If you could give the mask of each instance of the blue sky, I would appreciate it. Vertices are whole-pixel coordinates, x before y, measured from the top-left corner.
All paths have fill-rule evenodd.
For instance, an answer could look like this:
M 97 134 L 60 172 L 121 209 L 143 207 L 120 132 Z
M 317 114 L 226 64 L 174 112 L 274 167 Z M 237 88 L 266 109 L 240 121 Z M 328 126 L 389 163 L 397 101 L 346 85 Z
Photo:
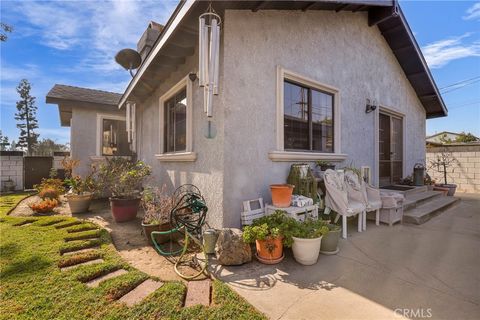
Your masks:
M 176 1 L 7 1 L 1 0 L 1 21 L 13 25 L 14 29 L 7 42 L 1 43 L 1 101 L 0 118 L 1 130 L 12 139 L 17 140 L 18 132 L 13 116 L 16 111 L 15 104 L 19 97 L 14 88 L 23 77 L 29 79 L 33 86 L 33 95 L 37 97 L 38 115 L 41 137 L 48 138 L 64 143 L 69 141 L 69 128 L 60 128 L 57 106 L 45 104 L 45 97 L 49 89 L 56 83 L 80 86 L 118 92 L 122 92 L 130 78 L 128 73 L 115 64 L 113 57 L 118 50 L 128 47 L 135 48 L 137 41 L 151 19 L 164 24 L 176 6 Z M 464 80 L 476 78 L 471 85 L 445 88 L 443 98 L 449 109 L 449 117 L 427 121 L 427 134 L 443 131 L 469 131 L 480 137 L 480 80 L 480 50 L 480 1 L 400 1 L 403 10 L 430 67 L 439 89 Z

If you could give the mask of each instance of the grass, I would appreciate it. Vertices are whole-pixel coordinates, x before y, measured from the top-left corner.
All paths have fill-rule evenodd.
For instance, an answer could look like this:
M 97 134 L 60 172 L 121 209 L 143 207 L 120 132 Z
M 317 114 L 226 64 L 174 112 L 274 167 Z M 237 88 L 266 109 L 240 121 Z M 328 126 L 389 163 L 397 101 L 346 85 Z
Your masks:
M 129 308 L 116 301 L 124 294 L 146 279 L 148 275 L 132 267 L 122 260 L 113 247 L 108 232 L 89 223 L 71 217 L 11 217 L 6 214 L 28 194 L 0 195 L 0 232 L 1 236 L 0 251 L 0 319 L 213 319 L 266 319 L 224 284 L 217 281 L 213 282 L 212 307 L 197 306 L 189 308 L 182 308 L 186 290 L 185 284 L 179 282 L 168 282 L 139 304 Z M 101 283 L 98 288 L 89 288 L 83 283 L 96 277 L 117 269 L 125 269 L 128 273 Z M 82 266 L 66 271 L 60 271 L 58 266 L 68 266 L 80 261 L 88 261 L 98 257 L 104 259 L 102 263 Z M 89 247 L 99 247 L 94 252 L 84 253 L 77 256 L 62 256 L 59 252 L 66 252 Z M 100 235 L 98 240 L 76 240 L 65 242 L 65 237 Z M 34 222 L 24 226 L 14 226 L 25 221 Z

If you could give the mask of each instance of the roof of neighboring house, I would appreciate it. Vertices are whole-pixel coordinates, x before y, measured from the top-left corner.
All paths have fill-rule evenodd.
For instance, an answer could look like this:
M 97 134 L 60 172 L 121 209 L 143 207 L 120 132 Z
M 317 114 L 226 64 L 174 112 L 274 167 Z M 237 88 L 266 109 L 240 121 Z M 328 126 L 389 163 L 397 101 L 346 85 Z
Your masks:
M 459 136 L 460 134 L 460 133 L 445 131 L 441 131 L 443 132 L 436 133 L 432 135 L 426 137 L 426 139 L 428 139 L 433 138 L 438 136 L 442 136 L 446 134 L 454 135 Z
M 103 111 L 115 111 L 122 95 L 118 93 L 78 87 L 66 85 L 56 84 L 48 93 L 46 97 L 46 103 L 57 104 L 59 112 L 61 126 L 70 126 L 70 120 L 72 116 L 72 107 L 77 107 L 95 109 L 99 109 Z
M 339 1 L 335 0 L 309 1 L 241 1 L 219 1 L 214 3 L 215 10 L 221 14 L 227 9 L 246 10 L 256 11 L 261 10 L 319 10 L 350 11 L 354 12 L 361 11 L 368 11 L 368 26 L 377 26 L 394 54 L 426 111 L 427 118 L 432 118 L 446 116 L 448 112 L 433 78 L 417 43 L 403 13 L 398 5 L 397 0 L 361 0 Z M 198 32 L 198 16 L 207 10 L 209 1 L 182 0 L 179 4 L 166 24 L 150 52 L 146 57 L 127 87 L 118 105 L 120 109 L 127 100 L 143 99 L 151 94 L 159 84 L 159 79 L 167 78 L 169 73 L 175 70 L 176 65 L 184 63 L 185 57 L 193 54 Z
M 66 85 L 59 84 L 55 84 L 53 88 L 49 91 L 46 97 L 46 103 L 57 103 L 63 101 L 72 101 L 88 102 L 97 104 L 112 105 L 117 105 L 122 95 L 118 93 L 111 92 Z

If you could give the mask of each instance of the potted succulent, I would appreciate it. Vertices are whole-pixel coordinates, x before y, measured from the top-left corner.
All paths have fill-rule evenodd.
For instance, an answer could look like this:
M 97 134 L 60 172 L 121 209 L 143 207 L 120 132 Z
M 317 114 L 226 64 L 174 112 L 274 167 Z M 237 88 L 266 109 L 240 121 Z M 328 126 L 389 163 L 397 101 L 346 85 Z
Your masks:
M 325 234 L 323 238 L 321 243 L 320 252 L 327 255 L 335 254 L 339 252 L 339 248 L 338 245 L 342 229 L 341 227 L 335 224 L 327 224 L 329 231 L 327 234 Z
M 79 176 L 73 176 L 67 179 L 65 179 L 65 183 L 70 187 L 70 189 L 66 196 L 70 209 L 72 214 L 87 212 L 91 203 L 92 198 L 97 186 L 96 181 L 94 177 L 94 173 L 93 171 L 83 179 Z
M 42 215 L 53 213 L 53 209 L 58 205 L 58 200 L 49 198 L 44 199 L 28 206 L 36 213 Z
M 280 208 L 286 208 L 290 206 L 291 204 L 291 199 L 293 191 L 295 186 L 290 184 L 272 184 L 270 186 L 272 198 L 272 202 L 273 206 Z
M 319 167 L 321 171 L 325 171 L 329 169 L 335 170 L 335 165 L 329 162 L 323 160 L 320 160 L 316 161 L 317 168 L 318 167 Z
M 112 215 L 116 222 L 123 222 L 135 219 L 137 214 L 141 199 L 141 191 L 142 183 L 151 173 L 151 168 L 141 161 L 133 161 L 120 157 L 115 157 L 111 158 L 107 158 L 99 167 L 97 178 L 103 188 L 110 193 L 110 203 Z
M 155 187 L 148 187 L 144 190 L 141 203 L 144 210 L 144 216 L 142 222 L 142 228 L 147 240 L 150 245 L 153 245 L 151 234 L 152 231 L 167 231 L 171 229 L 170 220 L 170 215 L 175 203 L 174 197 L 166 194 L 165 190 L 166 186 L 165 185 L 161 188 Z M 155 239 L 157 243 L 161 244 L 170 241 L 170 235 L 157 235 Z
M 283 234 L 283 230 L 286 229 L 286 224 L 289 220 L 284 211 L 278 210 L 273 213 L 273 214 L 254 220 L 251 226 L 245 226 L 243 233 L 243 240 L 247 243 L 256 243 L 256 256 L 259 261 L 266 264 L 276 264 L 283 260 L 284 256 L 283 251 L 284 239 L 286 239 Z
M 291 221 L 288 232 L 285 230 L 285 237 L 287 238 L 291 237 L 292 241 L 292 249 L 295 260 L 299 263 L 305 265 L 312 265 L 317 262 L 321 247 L 322 237 L 328 233 L 329 229 L 326 222 L 322 220 L 307 219 L 304 221 L 297 221 L 290 217 Z

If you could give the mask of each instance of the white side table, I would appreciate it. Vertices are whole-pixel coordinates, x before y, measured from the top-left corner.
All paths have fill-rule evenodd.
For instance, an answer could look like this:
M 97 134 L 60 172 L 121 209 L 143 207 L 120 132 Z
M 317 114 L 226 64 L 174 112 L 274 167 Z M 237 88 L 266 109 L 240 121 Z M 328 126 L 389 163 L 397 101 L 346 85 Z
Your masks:
M 291 206 L 287 208 L 282 208 L 276 207 L 270 204 L 269 204 L 265 206 L 265 215 L 269 215 L 273 214 L 276 210 L 281 210 L 287 212 L 287 214 L 291 217 L 292 217 L 298 221 L 303 221 L 308 217 L 314 219 L 318 219 L 318 205 L 316 204 L 308 206 L 302 207 L 295 207 Z

